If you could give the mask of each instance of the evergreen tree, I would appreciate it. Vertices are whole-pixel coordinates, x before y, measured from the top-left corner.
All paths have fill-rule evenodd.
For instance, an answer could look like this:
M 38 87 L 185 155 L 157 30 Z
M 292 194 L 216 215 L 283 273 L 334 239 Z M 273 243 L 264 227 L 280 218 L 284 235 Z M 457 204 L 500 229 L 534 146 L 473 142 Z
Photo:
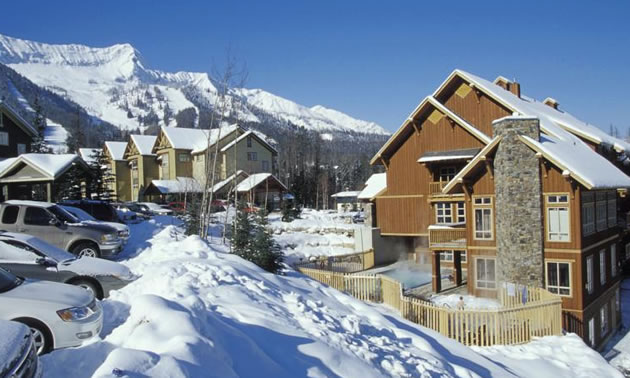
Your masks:
M 114 196 L 114 192 L 111 188 L 111 185 L 115 183 L 115 177 L 111 171 L 108 158 L 103 149 L 96 149 L 90 157 L 91 161 L 90 166 L 94 176 L 90 181 L 89 190 L 93 195 L 93 199 L 108 200 L 112 200 Z
M 186 235 L 198 235 L 200 226 L 200 219 L 201 199 L 199 195 L 194 193 L 189 193 L 190 198 L 187 202 L 186 211 L 182 214 L 177 217 L 183 221 Z
M 86 145 L 86 139 L 81 120 L 81 116 L 80 109 L 77 109 L 76 114 L 75 122 L 72 126 L 71 130 L 67 137 L 66 142 L 68 153 L 78 153 L 80 148 Z
M 33 125 L 37 131 L 37 135 L 33 139 L 31 145 L 31 152 L 36 153 L 50 153 L 51 151 L 46 144 L 45 139 L 45 133 L 46 123 L 45 118 L 43 114 L 42 107 L 39 100 L 39 96 L 36 96 L 34 102 L 33 107 L 35 111 L 35 117 L 33 121 Z
M 54 184 L 55 193 L 53 201 L 57 201 L 65 199 L 82 199 L 82 183 L 88 181 L 88 177 L 83 169 L 78 167 L 76 163 L 73 163 L 72 167 L 59 179 Z
M 244 210 L 247 205 L 241 200 L 238 204 L 234 221 L 234 230 L 232 234 L 231 242 L 234 253 L 246 259 L 246 257 L 250 251 L 250 241 L 252 233 L 252 225 L 250 221 L 250 215 Z

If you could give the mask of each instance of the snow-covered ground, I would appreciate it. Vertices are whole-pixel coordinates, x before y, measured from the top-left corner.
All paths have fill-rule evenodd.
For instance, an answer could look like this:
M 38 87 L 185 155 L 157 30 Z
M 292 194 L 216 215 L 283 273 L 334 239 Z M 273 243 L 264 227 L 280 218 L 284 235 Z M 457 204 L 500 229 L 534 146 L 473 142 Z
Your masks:
M 304 209 L 301 215 L 301 219 L 296 219 L 290 222 L 282 222 L 280 213 L 274 213 L 269 216 L 270 225 L 274 232 L 276 240 L 285 254 L 287 263 L 291 264 L 300 261 L 305 261 L 313 257 L 340 255 L 354 253 L 354 230 L 358 227 L 350 222 L 353 213 L 340 214 L 335 212 Z
M 55 351 L 41 358 L 46 377 L 110 377 L 117 376 L 140 377 L 146 376 L 167 377 L 314 377 L 335 376 L 350 377 L 413 376 L 490 377 L 533 376 L 540 377 L 612 377 L 617 372 L 576 337 L 549 337 L 518 347 L 470 348 L 407 321 L 385 306 L 364 303 L 290 270 L 283 277 L 268 273 L 234 255 L 225 253 L 228 247 L 218 244 L 209 244 L 196 237 L 185 237 L 170 217 L 157 217 L 150 221 L 130 226 L 132 235 L 120 261 L 142 277 L 122 289 L 114 292 L 103 303 L 106 315 L 101 337 L 78 348 Z

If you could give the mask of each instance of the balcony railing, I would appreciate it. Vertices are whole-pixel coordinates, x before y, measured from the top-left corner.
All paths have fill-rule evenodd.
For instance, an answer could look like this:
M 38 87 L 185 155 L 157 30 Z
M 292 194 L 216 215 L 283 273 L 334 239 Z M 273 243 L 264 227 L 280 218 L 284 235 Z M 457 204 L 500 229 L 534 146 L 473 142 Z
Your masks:
M 435 225 L 429 226 L 429 246 L 436 248 L 465 248 L 466 244 L 466 229 L 463 227 L 454 227 Z
M 440 181 L 438 182 L 430 182 L 429 185 L 429 194 L 432 195 L 437 195 L 442 194 L 442 189 L 446 186 L 448 182 L 446 181 Z

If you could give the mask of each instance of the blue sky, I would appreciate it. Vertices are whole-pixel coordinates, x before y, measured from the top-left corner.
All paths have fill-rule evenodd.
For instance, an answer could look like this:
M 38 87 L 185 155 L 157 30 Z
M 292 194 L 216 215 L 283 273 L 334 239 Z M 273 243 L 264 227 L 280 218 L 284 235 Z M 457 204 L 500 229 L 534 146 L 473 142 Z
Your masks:
M 630 72 L 630 1 L 430 1 L 224 1 L 42 1 L 38 2 L 23 0 L 3 3 L 3 17 L 0 32 L 11 36 L 51 43 L 80 43 L 99 47 L 127 41 L 137 48 L 151 67 L 171 71 L 181 70 L 210 72 L 213 66 L 223 61 L 226 49 L 229 45 L 237 58 L 247 64 L 249 75 L 246 87 L 263 89 L 308 106 L 319 104 L 340 110 L 358 118 L 374 121 L 393 132 L 423 97 L 431 93 L 455 67 L 492 80 L 499 75 L 520 81 L 524 95 L 540 99 L 550 96 L 559 100 L 560 107 L 587 121 L 607 130 L 612 122 L 625 136 L 630 125 Z

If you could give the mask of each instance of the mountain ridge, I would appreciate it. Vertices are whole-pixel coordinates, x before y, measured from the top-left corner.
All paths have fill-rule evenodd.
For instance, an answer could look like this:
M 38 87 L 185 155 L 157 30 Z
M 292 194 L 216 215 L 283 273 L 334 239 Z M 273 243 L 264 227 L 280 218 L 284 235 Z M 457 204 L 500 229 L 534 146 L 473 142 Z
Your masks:
M 182 71 L 168 72 L 150 68 L 138 49 L 127 42 L 106 47 L 94 47 L 78 44 L 49 44 L 0 35 L 0 61 L 37 84 L 72 100 L 81 105 L 87 112 L 124 130 L 145 129 L 150 126 L 172 126 L 173 118 L 182 110 L 193 108 L 196 114 L 195 126 L 199 126 L 203 112 L 212 111 L 212 106 L 216 101 L 217 91 L 212 79 L 207 73 Z M 234 88 L 229 94 L 231 101 L 240 101 L 244 105 L 232 115 L 247 122 L 261 123 L 274 118 L 281 127 L 291 124 L 321 133 L 358 133 L 384 136 L 390 134 L 378 124 L 354 118 L 340 111 L 319 105 L 308 107 L 261 89 Z

